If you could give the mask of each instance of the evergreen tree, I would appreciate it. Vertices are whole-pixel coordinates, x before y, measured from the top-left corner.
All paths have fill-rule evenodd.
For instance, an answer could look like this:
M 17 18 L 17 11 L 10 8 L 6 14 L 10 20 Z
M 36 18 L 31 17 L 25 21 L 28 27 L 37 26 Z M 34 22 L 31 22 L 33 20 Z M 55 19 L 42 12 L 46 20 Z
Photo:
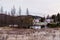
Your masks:
M 57 20 L 56 15 L 52 15 L 52 17 L 50 18 L 54 19 L 54 22 L 58 21 Z
M 60 22 L 60 14 L 58 12 L 57 17 L 57 21 Z

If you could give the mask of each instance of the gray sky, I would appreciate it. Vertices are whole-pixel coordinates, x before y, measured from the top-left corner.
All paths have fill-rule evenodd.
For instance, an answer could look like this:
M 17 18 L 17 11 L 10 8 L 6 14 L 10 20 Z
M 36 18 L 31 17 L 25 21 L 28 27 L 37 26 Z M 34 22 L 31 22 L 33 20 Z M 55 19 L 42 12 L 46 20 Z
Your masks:
M 28 8 L 30 13 L 30 14 L 35 15 L 41 16 L 45 16 L 49 14 L 49 15 L 56 14 L 59 12 L 60 12 L 60 0 L 0 0 L 0 7 L 3 6 L 4 10 L 5 12 L 5 10 L 10 11 L 14 4 L 17 11 L 17 13 L 20 6 L 22 10 L 22 14 L 24 14 L 26 12 L 26 8 Z

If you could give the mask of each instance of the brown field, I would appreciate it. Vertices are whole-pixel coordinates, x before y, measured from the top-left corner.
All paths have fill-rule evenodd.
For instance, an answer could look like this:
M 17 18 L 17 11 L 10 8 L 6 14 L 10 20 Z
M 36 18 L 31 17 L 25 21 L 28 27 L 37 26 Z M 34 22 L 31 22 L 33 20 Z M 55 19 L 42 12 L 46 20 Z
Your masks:
M 42 29 L 19 29 L 6 27 L 2 28 L 4 27 L 0 27 L 0 40 L 60 40 L 60 28 L 54 28 Z

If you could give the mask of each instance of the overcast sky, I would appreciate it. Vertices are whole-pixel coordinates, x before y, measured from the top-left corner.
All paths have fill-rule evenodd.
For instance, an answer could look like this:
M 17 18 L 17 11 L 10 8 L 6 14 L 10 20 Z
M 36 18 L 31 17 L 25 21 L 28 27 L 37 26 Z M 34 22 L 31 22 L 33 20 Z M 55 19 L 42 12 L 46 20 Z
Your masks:
M 0 0 L 0 7 L 3 6 L 4 10 L 5 12 L 5 10 L 10 11 L 14 4 L 17 11 L 18 13 L 18 9 L 20 6 L 22 10 L 22 14 L 24 14 L 26 10 L 26 8 L 28 8 L 30 13 L 30 14 L 35 15 L 41 16 L 45 16 L 49 14 L 49 15 L 56 14 L 59 12 L 60 12 L 60 0 Z

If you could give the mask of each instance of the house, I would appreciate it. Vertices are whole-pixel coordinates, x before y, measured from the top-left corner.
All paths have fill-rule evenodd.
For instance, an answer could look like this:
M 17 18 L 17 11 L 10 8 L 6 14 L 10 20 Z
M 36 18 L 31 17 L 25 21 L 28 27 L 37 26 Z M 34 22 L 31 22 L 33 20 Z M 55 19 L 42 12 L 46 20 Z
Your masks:
M 36 16 L 32 16 L 33 20 L 33 23 L 37 23 L 40 22 L 40 21 L 42 17 Z
M 37 16 L 33 16 L 33 26 L 31 26 L 31 28 L 36 29 L 41 29 L 43 25 L 46 26 L 48 24 L 46 22 L 42 22 L 40 21 L 42 17 Z
M 45 21 L 45 22 L 50 23 L 54 22 L 54 20 L 50 18 L 46 18 Z
M 33 22 L 33 26 L 30 28 L 36 29 L 47 28 L 48 28 L 47 25 L 48 23 L 52 23 L 54 20 L 50 18 L 46 18 L 43 22 L 40 21 L 42 17 L 36 17 L 38 18 L 34 18 Z

